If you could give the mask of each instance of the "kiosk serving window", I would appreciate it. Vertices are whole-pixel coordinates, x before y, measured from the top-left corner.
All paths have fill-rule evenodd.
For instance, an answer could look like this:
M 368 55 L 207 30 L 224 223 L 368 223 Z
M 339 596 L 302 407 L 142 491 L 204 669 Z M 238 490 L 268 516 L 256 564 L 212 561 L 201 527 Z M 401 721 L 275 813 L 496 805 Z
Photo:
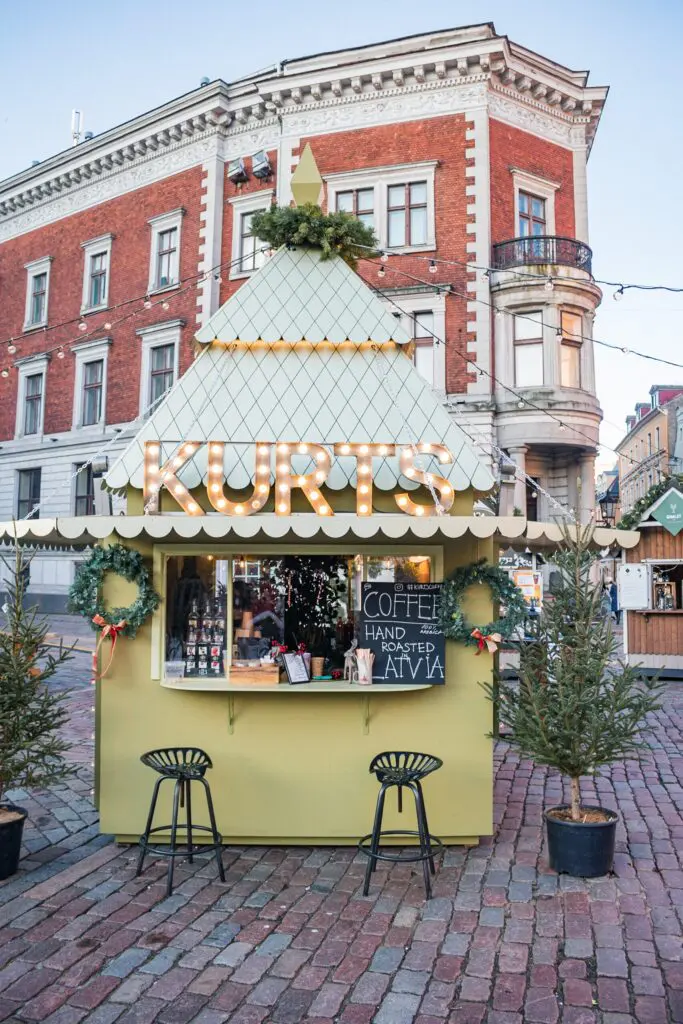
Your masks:
M 328 672 L 344 667 L 344 653 L 358 637 L 362 584 L 366 581 L 389 583 L 426 583 L 433 579 L 432 558 L 428 555 L 399 556 L 350 554 L 326 554 L 267 556 L 246 553 L 239 555 L 170 555 L 166 562 L 166 600 L 165 649 L 166 674 L 185 678 L 223 677 L 230 667 L 262 666 L 270 662 L 273 648 L 303 649 L 315 657 L 324 658 Z

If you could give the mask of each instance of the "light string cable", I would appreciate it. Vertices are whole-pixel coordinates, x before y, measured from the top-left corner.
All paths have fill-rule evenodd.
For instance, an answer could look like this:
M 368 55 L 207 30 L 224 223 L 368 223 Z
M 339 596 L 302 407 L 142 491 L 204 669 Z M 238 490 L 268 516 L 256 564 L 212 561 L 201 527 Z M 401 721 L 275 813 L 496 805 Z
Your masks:
M 482 367 L 473 359 L 453 348 L 454 353 L 461 359 L 479 372 L 480 376 L 485 376 L 517 399 L 520 408 L 529 407 L 542 414 L 558 424 L 562 431 L 571 429 L 575 434 L 589 441 L 591 447 L 596 447 L 595 439 L 575 426 L 567 424 L 558 416 L 539 405 L 499 379 L 490 371 Z M 389 267 L 392 271 L 405 277 L 436 292 L 446 292 L 469 301 L 479 301 L 491 308 L 491 304 L 482 300 L 473 300 L 469 293 L 459 291 L 449 283 L 438 283 L 426 281 L 399 268 Z M 373 286 L 375 291 L 398 310 L 401 315 L 406 315 L 406 311 L 386 292 L 377 286 Z M 599 446 L 604 448 L 635 464 L 636 460 L 617 451 L 608 445 L 600 442 Z M 446 345 L 445 340 L 432 332 L 430 332 L 433 339 L 440 344 Z M 376 261 L 363 257 L 366 261 L 376 265 Z
M 125 322 L 160 306 L 165 311 L 169 309 L 172 302 L 213 277 L 220 284 L 222 280 L 222 273 L 241 263 L 245 257 L 241 256 L 235 259 L 224 261 L 200 273 L 179 280 L 178 285 L 162 292 L 155 298 L 148 292 L 121 302 L 100 311 L 106 318 L 88 331 L 84 314 L 80 316 L 18 336 L 13 336 L 0 343 L 0 349 L 4 346 L 8 356 L 14 356 L 19 343 L 45 337 L 49 333 L 77 323 L 83 333 L 71 341 L 55 343 L 52 348 L 44 349 L 32 354 L 44 356 L 56 353 L 59 358 L 65 358 L 68 346 L 78 344 L 101 337 L 104 333 Z M 107 314 L 138 302 L 143 302 L 143 309 L 138 308 L 112 320 Z M 255 251 L 255 255 L 271 251 L 271 246 L 265 245 Z M 9 377 L 9 369 L 5 366 L 0 373 L 3 378 Z
M 596 345 L 626 355 L 632 355 L 645 360 L 683 369 L 683 362 L 679 362 L 594 337 L 587 336 L 558 327 L 554 329 L 558 336 L 563 336 L 570 340 L 591 342 Z M 464 268 L 473 266 L 462 261 L 425 257 L 417 254 L 373 249 L 368 246 L 357 245 L 375 256 L 380 251 L 383 264 L 380 273 L 387 269 L 402 273 L 406 276 L 411 276 L 406 272 L 390 266 L 388 262 L 390 256 L 395 257 L 402 256 L 428 263 L 430 272 L 436 272 L 437 264 L 442 264 Z M 527 320 L 538 325 L 537 321 L 527 314 L 514 312 L 506 308 L 477 297 L 471 292 L 466 294 L 467 301 L 477 302 L 494 310 L 496 316 L 510 315 L 522 320 Z M 529 277 L 538 282 L 545 280 L 543 275 L 521 272 L 517 276 Z M 491 272 L 517 274 L 517 270 L 507 269 L 502 271 L 485 269 L 484 274 L 487 278 Z M 432 288 L 438 287 L 438 282 L 427 281 L 414 277 L 412 279 Z M 566 279 L 547 277 L 546 285 L 550 282 L 550 291 L 554 286 L 554 281 L 561 283 Z M 463 295 L 456 291 L 450 282 L 442 282 L 441 287 L 451 289 L 454 294 Z M 360 258 L 370 262 L 375 262 L 370 255 Z M 641 287 L 633 285 L 628 287 Z
M 545 280 L 548 290 L 552 290 L 554 283 L 563 279 L 555 275 L 540 275 L 536 272 L 523 270 L 517 267 L 495 267 L 464 260 L 448 259 L 441 257 L 423 256 L 419 254 L 402 252 L 397 249 L 384 249 L 365 246 L 358 243 L 357 247 L 377 253 L 384 257 L 397 256 L 407 256 L 413 259 L 417 259 L 430 263 L 430 272 L 434 273 L 437 264 L 451 265 L 474 271 L 480 271 L 487 280 L 492 273 L 506 274 L 538 280 Z M 653 285 L 612 281 L 591 276 L 595 283 L 617 289 L 612 298 L 619 301 L 627 290 L 650 291 L 662 291 L 672 293 L 683 293 L 683 287 L 658 284 Z M 524 236 L 510 240 L 509 244 L 532 243 L 541 241 L 543 236 Z M 585 248 L 589 248 L 588 244 L 572 238 Z M 586 269 L 579 264 L 576 269 Z M 548 259 L 548 265 L 554 261 Z

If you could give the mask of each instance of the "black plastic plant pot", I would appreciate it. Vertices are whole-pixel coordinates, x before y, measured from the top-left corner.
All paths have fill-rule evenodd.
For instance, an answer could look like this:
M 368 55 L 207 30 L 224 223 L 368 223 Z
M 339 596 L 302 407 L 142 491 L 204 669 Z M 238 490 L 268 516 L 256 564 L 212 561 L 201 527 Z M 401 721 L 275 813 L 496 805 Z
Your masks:
M 610 810 L 592 805 L 581 805 L 584 811 L 601 811 L 609 816 L 608 821 L 588 822 L 577 822 L 569 820 L 563 820 L 552 815 L 553 811 L 568 810 L 567 804 L 550 809 L 545 813 L 548 841 L 549 861 L 551 869 L 561 874 L 566 874 L 576 877 L 590 878 L 608 875 L 612 869 L 614 858 L 617 814 Z
M 24 823 L 28 813 L 24 808 L 9 804 L 0 805 L 0 810 L 15 812 L 21 816 L 7 821 L 0 820 L 0 880 L 7 879 L 17 872 L 19 864 Z

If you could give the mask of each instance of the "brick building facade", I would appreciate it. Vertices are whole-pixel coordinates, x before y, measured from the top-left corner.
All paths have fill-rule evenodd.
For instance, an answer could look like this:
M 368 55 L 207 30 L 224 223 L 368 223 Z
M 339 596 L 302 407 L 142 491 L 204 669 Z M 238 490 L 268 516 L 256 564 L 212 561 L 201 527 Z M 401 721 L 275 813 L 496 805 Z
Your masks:
M 595 395 L 591 323 L 601 295 L 591 278 L 587 231 L 586 162 L 607 90 L 587 86 L 587 78 L 512 43 L 487 24 L 291 60 L 231 85 L 220 79 L 52 157 L 0 184 L 0 519 L 27 514 L 39 501 L 41 516 L 87 514 L 104 500 L 89 468 L 77 474 L 77 466 L 95 457 L 95 475 L 123 446 L 150 407 L 192 360 L 191 336 L 266 257 L 248 233 L 251 215 L 273 203 L 289 204 L 291 174 L 309 141 L 325 184 L 323 200 L 329 208 L 350 210 L 372 224 L 390 259 L 361 261 L 359 270 L 414 332 L 416 362 L 462 425 L 480 441 L 483 457 L 497 465 L 502 448 L 518 467 L 510 503 L 538 519 L 558 513 L 545 492 L 561 504 L 577 505 L 579 476 L 583 495 L 593 495 L 593 466 L 601 413 Z M 32 567 L 32 590 L 58 601 L 68 586 L 72 565 L 43 555 Z

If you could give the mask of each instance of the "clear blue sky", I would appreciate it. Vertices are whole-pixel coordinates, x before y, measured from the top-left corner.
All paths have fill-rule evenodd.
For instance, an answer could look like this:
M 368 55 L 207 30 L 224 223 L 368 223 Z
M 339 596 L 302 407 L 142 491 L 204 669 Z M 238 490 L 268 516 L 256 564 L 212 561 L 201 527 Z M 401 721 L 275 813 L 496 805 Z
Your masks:
M 681 172 L 683 164 L 679 76 L 674 64 L 683 36 L 682 0 L 575 0 L 570 4 L 541 5 L 530 0 L 431 0 L 427 4 L 408 0 L 349 0 L 333 5 L 314 0 L 241 4 L 208 0 L 201 4 L 168 0 L 122 0 L 94 5 L 84 0 L 33 0 L 29 28 L 23 4 L 1 2 L 3 47 L 0 65 L 0 180 L 68 146 L 71 108 L 84 110 L 86 129 L 98 133 L 197 86 L 202 76 L 231 80 L 283 59 L 411 34 L 493 20 L 498 32 L 573 69 L 591 69 L 590 83 L 612 87 L 589 164 L 590 236 L 596 277 L 683 286 Z M 595 323 L 594 336 L 683 362 L 683 295 L 630 293 L 618 304 L 607 291 Z M 605 413 L 601 441 L 614 445 L 622 433 L 624 417 L 655 383 L 683 383 L 683 371 L 597 348 L 598 393 Z M 608 465 L 613 455 L 603 447 L 600 462 Z

